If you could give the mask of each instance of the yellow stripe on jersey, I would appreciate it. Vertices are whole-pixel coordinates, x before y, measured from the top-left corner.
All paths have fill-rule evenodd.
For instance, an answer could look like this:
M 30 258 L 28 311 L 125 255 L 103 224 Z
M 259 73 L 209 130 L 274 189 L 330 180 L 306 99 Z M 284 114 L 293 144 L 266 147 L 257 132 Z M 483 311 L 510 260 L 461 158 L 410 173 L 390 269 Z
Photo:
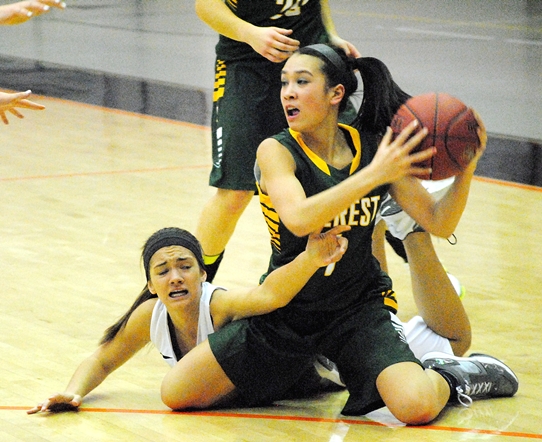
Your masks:
M 301 134 L 289 128 L 289 132 L 312 162 L 322 171 L 329 176 L 331 175 L 328 164 L 310 149 L 304 142 L 301 136 Z M 356 171 L 361 161 L 361 155 L 362 149 L 359 134 L 357 130 L 350 126 L 339 123 L 339 127 L 343 128 L 349 132 L 354 145 L 354 148 L 356 152 L 350 167 L 350 175 Z
M 270 197 L 262 192 L 258 182 L 256 182 L 260 202 L 260 206 L 270 234 L 271 236 L 271 244 L 276 250 L 280 252 L 281 248 L 280 239 L 280 235 L 278 230 L 279 224 L 279 216 L 274 208 L 272 203 Z
M 342 128 L 346 130 L 350 133 L 354 146 L 356 153 L 352 162 L 350 170 L 350 175 L 354 173 L 358 168 L 361 161 L 361 157 L 362 149 L 361 142 L 358 131 L 352 127 L 341 123 L 337 124 Z
M 237 0 L 226 0 L 227 5 L 229 5 L 233 10 L 237 10 Z
M 292 136 L 297 142 L 304 152 L 309 158 L 319 169 L 325 173 L 330 176 L 331 174 L 328 166 L 326 162 L 313 152 L 304 142 L 302 138 L 300 133 L 293 130 L 289 128 L 289 131 Z
M 217 101 L 224 95 L 224 91 L 226 76 L 226 62 L 218 59 L 216 64 L 215 79 L 213 97 L 213 102 Z
M 389 290 L 385 292 L 381 292 L 384 299 L 384 305 L 393 308 L 397 313 L 398 309 L 398 303 L 396 298 L 395 293 L 393 290 Z

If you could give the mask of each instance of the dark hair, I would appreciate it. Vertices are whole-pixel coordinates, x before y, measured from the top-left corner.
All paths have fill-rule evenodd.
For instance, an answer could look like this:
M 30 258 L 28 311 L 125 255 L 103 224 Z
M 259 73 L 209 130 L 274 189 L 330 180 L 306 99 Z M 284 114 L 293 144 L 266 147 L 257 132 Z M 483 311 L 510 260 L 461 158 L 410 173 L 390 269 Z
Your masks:
M 186 248 L 193 253 L 201 269 L 205 270 L 205 266 L 203 260 L 203 253 L 199 241 L 189 232 L 183 229 L 172 227 L 168 227 L 159 230 L 154 233 L 148 238 L 143 247 L 142 254 L 142 259 L 147 280 L 150 280 L 149 264 L 152 257 L 159 249 L 173 245 L 178 245 Z M 114 324 L 106 329 L 102 338 L 99 344 L 104 344 L 111 341 L 126 324 L 137 307 L 146 301 L 153 298 L 157 298 L 157 295 L 150 292 L 147 283 L 141 292 L 127 312 Z
M 355 59 L 347 57 L 343 50 L 332 46 L 319 44 L 306 46 L 300 49 L 298 53 L 318 57 L 323 63 L 322 71 L 326 77 L 328 87 L 342 84 L 345 89 L 345 94 L 339 106 L 339 111 L 343 111 L 346 107 L 348 100 L 356 91 L 358 87 L 358 83 L 355 70 L 359 71 L 363 84 L 363 97 L 361 105 L 352 126 L 361 131 L 383 134 L 401 105 L 408 100 L 411 96 L 400 88 L 394 81 L 388 68 L 381 60 L 370 57 L 363 57 Z M 334 61 L 329 55 L 329 49 L 333 50 L 343 61 L 344 67 Z

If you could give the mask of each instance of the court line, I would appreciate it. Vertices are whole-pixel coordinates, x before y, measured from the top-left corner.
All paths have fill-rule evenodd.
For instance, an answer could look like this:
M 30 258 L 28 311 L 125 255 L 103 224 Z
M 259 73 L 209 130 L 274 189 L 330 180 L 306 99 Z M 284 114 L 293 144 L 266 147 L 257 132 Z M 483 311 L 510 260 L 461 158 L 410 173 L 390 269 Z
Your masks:
M 169 410 L 122 409 L 112 408 L 90 408 L 82 407 L 76 412 L 101 413 L 142 414 L 150 415 L 154 414 L 159 415 L 173 415 L 207 417 L 241 418 L 250 419 L 277 420 L 323 423 L 340 423 L 352 425 L 386 427 L 390 427 L 380 422 L 349 419 L 335 418 L 325 418 L 305 416 L 283 415 L 275 415 L 244 413 L 201 411 L 180 412 Z M 449 426 L 427 425 L 422 426 L 403 426 L 399 428 L 440 431 L 456 433 L 475 434 L 534 439 L 542 439 L 542 434 L 508 431 L 454 427 Z M 11 406 L 0 406 L 0 411 L 25 411 L 33 407 Z
M 209 163 L 204 165 L 182 166 L 173 166 L 152 168 L 140 169 L 112 170 L 104 171 L 77 172 L 60 174 L 11 177 L 0 178 L 0 181 L 19 181 L 45 179 L 68 178 L 90 176 L 109 175 L 142 173 L 165 172 L 163 171 L 184 170 L 210 169 Z

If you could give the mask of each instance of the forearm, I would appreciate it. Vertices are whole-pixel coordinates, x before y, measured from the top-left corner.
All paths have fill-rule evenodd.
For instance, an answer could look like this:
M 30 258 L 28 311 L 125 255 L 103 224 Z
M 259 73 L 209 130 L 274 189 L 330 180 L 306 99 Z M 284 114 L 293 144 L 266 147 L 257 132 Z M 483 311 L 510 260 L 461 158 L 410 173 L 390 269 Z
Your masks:
M 237 17 L 222 0 L 196 0 L 195 7 L 198 17 L 214 30 L 220 34 L 237 41 L 246 42 L 253 25 Z
M 333 37 L 338 36 L 332 16 L 331 11 L 328 0 L 321 0 L 321 14 L 322 20 L 328 36 Z
M 354 205 L 358 204 L 362 198 L 375 188 L 386 182 L 378 180 L 377 174 L 372 173 L 369 166 L 356 173 L 337 185 L 317 194 L 293 204 L 285 204 L 282 209 L 276 208 L 282 220 L 291 232 L 298 236 L 305 236 L 320 229 Z M 368 207 L 373 211 L 375 201 Z M 306 217 L 309 212 L 311 217 Z
M 300 254 L 290 263 L 275 270 L 269 274 L 259 289 L 264 291 L 265 294 L 273 299 L 275 304 L 271 310 L 287 305 L 306 284 L 309 280 L 320 267 L 311 257 L 308 252 L 305 251 Z
M 92 355 L 81 363 L 74 373 L 66 388 L 66 392 L 79 395 L 84 397 L 104 381 L 103 380 L 114 370 L 106 371 L 98 359 Z
M 433 234 L 446 238 L 452 235 L 456 228 L 461 218 L 466 206 L 470 189 L 470 185 L 473 177 L 474 170 L 464 172 L 456 177 L 453 184 L 443 198 L 436 203 L 434 226 L 433 230 L 437 230 Z

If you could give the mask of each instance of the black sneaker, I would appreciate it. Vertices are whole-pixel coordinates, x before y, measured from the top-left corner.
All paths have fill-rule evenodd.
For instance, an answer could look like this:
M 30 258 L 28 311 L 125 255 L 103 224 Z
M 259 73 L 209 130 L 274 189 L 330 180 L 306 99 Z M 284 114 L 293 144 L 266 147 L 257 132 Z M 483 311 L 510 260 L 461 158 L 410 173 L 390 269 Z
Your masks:
M 448 381 L 452 390 L 457 392 L 457 401 L 467 407 L 471 405 L 473 399 L 482 399 L 500 397 L 511 397 L 517 392 L 519 383 L 518 378 L 511 369 L 499 360 L 489 355 L 474 353 L 467 357 L 461 357 L 439 352 L 431 352 L 423 356 L 421 360 L 424 367 L 438 372 Z

